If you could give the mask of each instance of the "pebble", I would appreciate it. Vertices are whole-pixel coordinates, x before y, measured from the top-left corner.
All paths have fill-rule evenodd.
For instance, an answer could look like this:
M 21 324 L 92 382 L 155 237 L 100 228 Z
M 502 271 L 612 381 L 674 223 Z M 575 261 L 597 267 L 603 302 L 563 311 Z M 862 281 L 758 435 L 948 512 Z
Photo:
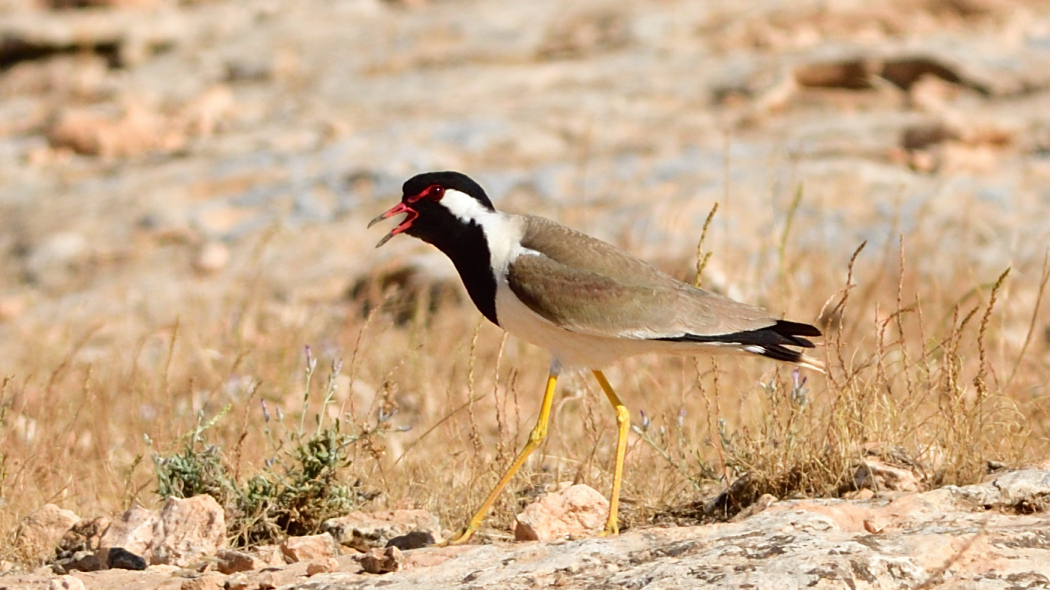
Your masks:
M 548 542 L 560 539 L 589 536 L 599 533 L 604 529 L 609 513 L 609 502 L 601 493 L 586 485 L 576 484 L 554 493 L 546 494 L 519 514 L 515 521 L 514 536 L 516 541 L 541 541 Z
M 221 242 L 215 241 L 208 241 L 200 249 L 194 262 L 194 267 L 200 274 L 216 274 L 226 267 L 230 259 L 230 251 L 228 247 Z
M 335 572 L 338 568 L 338 562 L 333 558 L 325 558 L 327 559 L 314 560 L 308 563 L 306 571 L 307 576 L 313 576 L 318 574 Z
M 374 549 L 362 556 L 360 563 L 364 572 L 374 574 L 380 574 L 396 572 L 402 570 L 405 564 L 405 558 L 401 551 L 395 547 L 388 547 L 384 549 Z
M 48 586 L 49 590 L 85 590 L 85 584 L 78 578 L 71 575 L 64 575 L 51 580 Z
M 285 557 L 293 563 L 329 558 L 338 555 L 338 545 L 333 537 L 328 532 L 315 535 L 288 537 L 281 545 L 281 549 Z
M 147 566 L 146 560 L 143 557 L 130 552 L 120 547 L 113 547 L 108 549 L 107 556 L 107 567 L 113 569 L 140 570 L 145 570 Z

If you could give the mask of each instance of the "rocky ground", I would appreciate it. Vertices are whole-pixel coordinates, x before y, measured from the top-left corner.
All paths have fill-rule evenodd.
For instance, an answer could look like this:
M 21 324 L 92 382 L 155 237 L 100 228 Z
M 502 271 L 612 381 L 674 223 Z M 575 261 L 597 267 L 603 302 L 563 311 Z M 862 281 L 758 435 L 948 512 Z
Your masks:
M 550 495 L 539 503 L 549 515 L 537 530 L 554 536 L 520 544 L 421 548 L 410 540 L 413 531 L 432 540 L 434 521 L 420 511 L 343 517 L 321 535 L 288 539 L 279 547 L 261 547 L 247 553 L 219 549 L 206 538 L 224 539 L 193 523 L 221 520 L 222 511 L 209 496 L 167 503 L 158 515 L 126 515 L 109 526 L 93 555 L 109 562 L 111 569 L 72 572 L 57 578 L 52 574 L 0 576 L 0 588 L 161 588 L 175 590 L 296 588 L 313 589 L 452 587 L 481 588 L 671 588 L 694 587 L 731 588 L 1044 588 L 1050 585 L 1050 471 L 1030 470 L 1005 473 L 981 485 L 949 487 L 918 494 L 887 493 L 856 500 L 766 500 L 723 524 L 632 530 L 616 537 L 567 540 L 565 533 L 588 534 L 601 527 L 605 506 L 574 502 L 571 510 L 559 512 Z M 151 557 L 152 566 L 114 555 L 116 542 Z M 152 536 L 142 534 L 142 522 L 153 518 Z M 589 531 L 578 526 L 590 516 L 596 525 Z M 85 521 L 78 530 L 84 532 L 98 523 Z M 67 535 L 66 544 L 73 538 L 90 539 L 89 535 Z
M 720 201 L 714 247 L 774 258 L 784 217 L 795 216 L 792 248 L 825 253 L 820 260 L 842 268 L 859 242 L 870 240 L 863 257 L 880 260 L 901 234 L 921 233 L 927 241 L 908 260 L 923 285 L 963 273 L 981 285 L 1012 265 L 1019 287 L 1005 304 L 1010 323 L 996 349 L 1030 348 L 1030 364 L 1046 375 L 1050 330 L 1029 318 L 1050 230 L 1050 4 L 1007 0 L 674 2 L 537 1 L 509 4 L 463 0 L 139 1 L 57 2 L 0 0 L 0 374 L 28 383 L 38 358 L 58 356 L 46 343 L 74 346 L 76 362 L 99 367 L 114 349 L 165 353 L 167 340 L 149 340 L 160 325 L 234 322 L 222 303 L 247 293 L 286 306 L 345 299 L 362 278 L 391 265 L 446 277 L 452 271 L 440 256 L 406 239 L 373 251 L 381 232 L 365 232 L 365 223 L 396 200 L 402 180 L 422 170 L 459 169 L 479 179 L 501 208 L 548 214 L 655 261 L 689 259 L 712 202 Z M 171 588 L 570 587 L 666 587 L 1037 588 L 1050 586 L 1050 471 L 996 473 L 984 484 L 843 500 L 764 500 L 765 510 L 730 522 L 694 527 L 633 529 L 618 537 L 364 553 L 379 541 L 362 545 L 333 537 L 325 549 L 305 557 L 288 548 L 250 556 L 222 553 L 223 534 L 182 560 L 160 511 L 138 514 L 141 546 L 129 552 L 151 562 L 148 569 L 1 574 L 0 588 Z M 715 257 L 708 280 L 735 296 L 760 302 L 775 273 L 756 263 L 753 280 L 729 283 L 726 259 Z M 130 466 L 142 432 L 120 432 L 103 441 L 106 465 Z M 38 543 L 55 543 L 79 517 L 54 512 Z M 11 418 L 12 436 L 32 440 L 34 421 Z M 109 564 L 110 554 L 88 543 L 78 558 Z M 1046 400 L 1045 378 L 1024 391 L 1025 400 Z M 48 408 L 50 389 L 17 403 Z M 801 311 L 815 318 L 824 296 Z M 13 463 L 9 485 L 26 474 Z M 206 519 L 196 532 L 222 529 Z M 1046 420 L 1046 410 L 1021 420 Z M 207 349 L 196 362 L 210 367 Z

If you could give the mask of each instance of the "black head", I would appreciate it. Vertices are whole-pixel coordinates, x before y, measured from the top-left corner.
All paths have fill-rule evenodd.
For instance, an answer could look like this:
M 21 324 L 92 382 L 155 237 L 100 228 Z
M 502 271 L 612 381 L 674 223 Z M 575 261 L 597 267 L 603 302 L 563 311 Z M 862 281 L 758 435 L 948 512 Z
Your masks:
M 381 246 L 395 235 L 405 233 L 439 246 L 442 236 L 453 237 L 460 232 L 458 226 L 468 226 L 479 212 L 495 212 L 494 208 L 483 188 L 469 177 L 461 173 L 452 171 L 420 173 L 403 183 L 401 202 L 371 221 L 369 227 L 380 221 L 402 213 L 407 215 L 404 221 L 385 236 L 376 246 Z
M 495 210 L 483 188 L 472 179 L 464 174 L 453 171 L 442 171 L 440 172 L 430 172 L 419 174 L 406 181 L 403 185 L 403 200 L 426 193 L 428 189 L 435 186 L 459 191 L 472 197 L 489 210 Z
M 399 233 L 407 233 L 435 246 L 446 254 L 456 267 L 471 298 L 482 313 L 497 325 L 495 302 L 497 283 L 491 264 L 491 251 L 485 227 L 495 221 L 499 225 L 494 207 L 482 188 L 467 176 L 457 172 L 431 172 L 415 176 L 404 183 L 401 202 L 377 217 L 368 226 L 401 213 L 406 213 L 405 219 L 378 243 L 377 248 Z

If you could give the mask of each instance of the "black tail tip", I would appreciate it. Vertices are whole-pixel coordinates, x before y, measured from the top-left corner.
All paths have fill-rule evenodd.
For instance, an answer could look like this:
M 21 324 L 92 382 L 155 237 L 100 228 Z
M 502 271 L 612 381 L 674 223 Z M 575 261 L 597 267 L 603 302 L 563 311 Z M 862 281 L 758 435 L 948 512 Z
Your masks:
M 823 335 L 820 329 L 812 325 L 803 323 L 784 320 L 778 320 L 772 328 L 775 331 L 785 336 L 821 337 Z
M 806 337 L 820 337 L 824 334 L 814 326 L 802 323 L 783 320 L 778 320 L 775 324 L 768 329 L 784 339 L 787 342 L 781 342 L 784 344 L 806 348 L 814 348 L 815 344 Z

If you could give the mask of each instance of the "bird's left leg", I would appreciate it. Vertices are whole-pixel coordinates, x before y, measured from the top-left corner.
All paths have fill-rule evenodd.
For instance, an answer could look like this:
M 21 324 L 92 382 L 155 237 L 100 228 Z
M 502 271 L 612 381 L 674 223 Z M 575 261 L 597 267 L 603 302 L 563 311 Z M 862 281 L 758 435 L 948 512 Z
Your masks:
M 485 515 L 495 502 L 504 488 L 534 450 L 546 438 L 549 419 L 557 381 L 561 368 L 561 363 L 554 358 L 551 362 L 549 375 L 537 423 L 531 432 L 527 443 L 507 470 L 460 535 L 446 543 L 450 545 L 459 545 L 467 542 L 479 528 Z
M 610 498 L 610 511 L 604 534 L 618 534 L 618 509 L 623 470 L 630 419 L 629 411 L 619 398 L 601 371 L 595 369 L 593 373 L 616 412 L 616 417 L 618 429 L 617 447 L 612 490 Z

